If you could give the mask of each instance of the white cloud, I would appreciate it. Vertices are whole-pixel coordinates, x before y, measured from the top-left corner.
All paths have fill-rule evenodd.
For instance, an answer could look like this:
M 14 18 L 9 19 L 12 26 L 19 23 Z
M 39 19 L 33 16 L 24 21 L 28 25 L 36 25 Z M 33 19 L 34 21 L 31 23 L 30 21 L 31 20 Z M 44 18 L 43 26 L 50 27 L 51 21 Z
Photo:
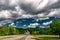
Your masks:
M 50 18 L 48 17 L 41 17 L 43 18 L 39 18 L 39 20 L 45 20 Z
M 36 11 L 36 12 L 42 10 L 42 9 L 45 9 L 45 7 L 50 7 L 48 5 L 52 5 L 58 2 L 59 0 L 54 0 L 52 1 L 52 0 L 0 0 L 0 2 L 2 6 L 4 4 L 5 6 L 13 7 L 14 6 L 15 9 L 16 9 L 16 14 L 18 14 L 21 17 L 20 15 L 22 15 L 22 17 L 25 17 L 26 18 L 28 17 L 29 18 L 29 17 L 35 17 L 34 15 L 30 15 L 34 13 L 31 13 L 33 11 L 35 12 Z M 42 17 L 43 18 L 43 17 L 46 17 L 47 15 L 46 13 L 39 13 L 35 16 L 39 18 Z M 51 16 L 52 15 L 53 17 L 54 13 L 51 14 L 51 13 L 48 16 L 50 15 Z M 6 14 L 6 12 L 4 16 L 6 15 L 6 18 L 7 16 L 10 16 Z M 26 14 L 28 11 L 30 11 L 30 13 Z M 29 6 L 29 4 L 32 6 Z M 24 8 L 22 9 L 22 7 Z M 23 5 L 23 6 L 20 5 Z M 4 9 L 2 8 L 2 9 Z M 27 8 L 25 9 L 25 8 Z M 46 9 L 48 9 L 46 8 Z M 28 10 L 28 9 L 30 9 Z M 2 14 L 4 13 L 4 12 Z M 8 2 L 7 1 L 8 1 Z M 23 4 L 24 4 L 24 5 Z M 11 6 L 10 6 L 11 5 Z M 24 6 L 24 7 L 23 6 Z M 6 8 L 7 9 L 7 8 Z M 27 10 L 26 9 L 27 9 Z M 26 11 L 25 10 L 26 10 Z M 25 12 L 24 12 L 25 11 Z M 54 11 L 53 11 L 54 12 Z M 22 13 L 23 12 L 23 13 Z M 25 12 L 26 12 L 26 13 Z M 10 14 L 10 13 L 9 13 Z
M 32 18 L 33 16 L 34 15 L 24 14 L 20 17 L 25 18 Z
M 42 9 L 46 7 L 49 1 L 50 0 L 41 0 L 41 2 L 37 8 L 38 9 Z
M 41 25 L 37 23 L 33 23 L 27 26 L 30 28 L 34 28 L 38 26 L 39 25 Z
M 11 13 L 7 10 L 4 10 L 0 11 L 0 18 L 11 18 Z
M 45 13 L 40 13 L 42 14 L 37 14 L 38 17 L 46 17 Z
M 56 17 L 60 17 L 60 9 L 52 9 L 51 12 L 46 16 L 51 16 L 49 17 L 53 16 Z
M 24 27 L 26 26 L 25 24 Z
M 9 24 L 12 26 L 15 24 L 13 23 Z
M 11 23 L 9 26 L 12 27 L 10 26 L 15 27 L 17 27 L 13 24 L 15 23 Z
M 45 26 L 40 26 L 40 28 L 45 28 Z
M 60 2 L 59 3 L 60 0 L 4 0 L 0 0 L 0 18 L 3 18 L 7 20 L 9 19 L 13 19 L 14 20 L 20 18 L 35 18 L 41 20 L 50 19 L 48 18 L 53 16 L 56 17 L 60 17 L 60 9 L 59 5 L 60 7 L 60 5 L 57 4 L 60 4 Z M 57 8 L 59 7 L 59 9 Z M 52 10 L 51 11 L 51 9 L 52 9 Z
M 53 0 L 53 3 L 52 0 L 49 0 L 49 4 L 51 5 L 56 3 L 60 0 Z
M 14 6 L 18 4 L 18 1 L 16 0 L 8 0 L 10 1 L 9 5 L 12 6 Z
M 1 24 L 0 24 L 1 27 L 3 25 Z
M 43 25 L 50 25 L 48 24 L 52 23 L 52 21 L 48 22 L 43 23 Z
M 37 23 L 39 20 L 40 19 L 36 19 Z

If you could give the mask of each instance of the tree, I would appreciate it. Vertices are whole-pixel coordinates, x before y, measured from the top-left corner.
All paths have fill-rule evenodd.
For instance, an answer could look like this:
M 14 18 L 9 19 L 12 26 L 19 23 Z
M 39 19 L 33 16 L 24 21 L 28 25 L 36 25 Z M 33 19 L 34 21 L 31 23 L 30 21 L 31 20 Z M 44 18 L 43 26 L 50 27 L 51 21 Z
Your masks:
M 57 35 L 59 35 L 59 39 L 60 37 L 60 21 L 56 18 L 55 18 L 50 25 L 50 29 L 51 28 L 53 33 Z
M 8 34 L 12 35 L 16 34 L 16 28 L 12 27 L 10 27 L 9 30 L 10 33 Z

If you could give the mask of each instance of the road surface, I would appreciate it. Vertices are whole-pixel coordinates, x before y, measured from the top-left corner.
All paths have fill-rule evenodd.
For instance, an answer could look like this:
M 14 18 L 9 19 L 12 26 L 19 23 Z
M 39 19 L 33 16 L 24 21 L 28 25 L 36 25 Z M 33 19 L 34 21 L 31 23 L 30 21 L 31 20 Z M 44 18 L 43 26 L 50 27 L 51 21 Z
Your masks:
M 34 39 L 33 39 L 31 35 L 15 35 L 11 36 L 4 36 L 0 37 L 0 40 L 36 40 Z
M 19 40 L 36 40 L 34 39 L 33 39 L 31 35 L 27 35 L 23 37 Z

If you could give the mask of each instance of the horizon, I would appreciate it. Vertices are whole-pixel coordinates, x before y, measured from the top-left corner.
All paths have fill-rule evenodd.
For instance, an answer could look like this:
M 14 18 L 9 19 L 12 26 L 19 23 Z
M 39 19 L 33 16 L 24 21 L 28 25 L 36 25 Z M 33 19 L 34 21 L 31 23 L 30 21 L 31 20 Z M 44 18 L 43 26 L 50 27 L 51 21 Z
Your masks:
M 60 0 L 52 0 L 54 1 L 50 0 L 45 0 L 47 1 L 43 0 L 0 0 L 0 26 L 9 26 L 20 27 L 24 28 L 22 27 L 33 27 L 31 28 L 38 27 L 47 28 L 50 24 L 54 18 L 58 18 L 60 21 L 60 4 L 59 6 L 60 2 L 59 4 Z

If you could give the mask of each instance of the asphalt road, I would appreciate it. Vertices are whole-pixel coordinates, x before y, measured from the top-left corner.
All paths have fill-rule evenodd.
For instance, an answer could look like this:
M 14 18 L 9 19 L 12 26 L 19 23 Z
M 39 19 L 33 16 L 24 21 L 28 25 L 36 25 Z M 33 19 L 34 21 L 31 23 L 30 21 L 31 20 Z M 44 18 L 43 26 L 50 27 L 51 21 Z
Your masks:
M 4 36 L 0 37 L 0 40 L 36 40 L 31 38 L 33 37 L 30 35 L 14 35 L 12 36 Z
M 23 37 L 19 40 L 34 40 L 36 39 L 32 39 L 32 36 L 31 35 L 27 35 Z

